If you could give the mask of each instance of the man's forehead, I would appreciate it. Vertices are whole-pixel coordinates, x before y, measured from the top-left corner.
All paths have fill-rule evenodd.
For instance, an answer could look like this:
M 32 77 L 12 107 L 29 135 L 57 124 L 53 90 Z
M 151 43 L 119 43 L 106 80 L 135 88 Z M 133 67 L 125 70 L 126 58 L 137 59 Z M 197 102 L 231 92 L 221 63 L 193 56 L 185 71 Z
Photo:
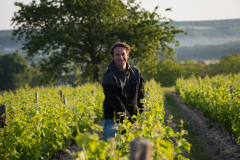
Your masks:
M 118 47 L 114 48 L 114 53 L 126 53 L 126 48 L 122 47 Z

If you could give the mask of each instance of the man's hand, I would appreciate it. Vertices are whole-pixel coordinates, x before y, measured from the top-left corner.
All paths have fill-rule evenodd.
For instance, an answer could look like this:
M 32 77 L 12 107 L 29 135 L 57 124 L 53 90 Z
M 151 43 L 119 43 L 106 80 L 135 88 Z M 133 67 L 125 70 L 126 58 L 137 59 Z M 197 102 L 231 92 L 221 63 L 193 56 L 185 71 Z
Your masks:
M 135 126 L 139 126 L 139 124 L 137 123 L 135 123 L 131 125 Z

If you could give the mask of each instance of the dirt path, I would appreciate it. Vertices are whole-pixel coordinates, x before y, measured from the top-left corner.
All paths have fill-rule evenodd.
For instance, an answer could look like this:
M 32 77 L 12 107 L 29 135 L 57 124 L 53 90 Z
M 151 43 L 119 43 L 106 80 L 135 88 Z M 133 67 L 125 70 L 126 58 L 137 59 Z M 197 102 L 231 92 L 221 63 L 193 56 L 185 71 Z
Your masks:
M 223 129 L 222 128 L 222 132 L 219 127 L 216 125 L 212 123 L 210 123 L 208 119 L 204 117 L 203 116 L 198 109 L 188 107 L 176 93 L 177 92 L 172 92 L 171 95 L 175 102 L 181 114 L 186 118 L 193 129 L 199 136 L 202 140 L 206 141 L 204 148 L 212 155 L 213 159 L 218 160 L 240 160 L 240 144 L 235 143 L 232 139 L 234 138 L 229 136 L 228 132 Z M 166 110 L 166 112 L 170 112 L 168 111 Z
M 180 131 L 176 125 L 176 124 L 173 123 L 170 117 L 172 116 L 171 112 L 169 111 L 167 106 L 164 106 L 165 114 L 164 118 L 164 122 L 165 126 L 170 126 L 173 130 L 175 133 Z M 184 150 L 182 150 L 182 154 L 181 155 L 187 158 L 191 158 L 189 159 L 192 160 L 192 158 L 190 157 L 188 152 Z M 173 141 L 174 145 L 176 145 L 176 141 L 172 138 L 169 138 Z

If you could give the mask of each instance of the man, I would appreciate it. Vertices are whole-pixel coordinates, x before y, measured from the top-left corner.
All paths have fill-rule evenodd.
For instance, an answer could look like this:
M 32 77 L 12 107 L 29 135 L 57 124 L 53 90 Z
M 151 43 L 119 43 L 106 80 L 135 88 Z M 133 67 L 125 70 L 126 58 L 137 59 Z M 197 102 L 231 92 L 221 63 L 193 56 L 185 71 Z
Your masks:
M 117 133 L 117 130 L 111 127 L 115 124 L 114 120 L 118 119 L 117 123 L 121 123 L 124 117 L 119 116 L 119 112 L 127 115 L 126 116 L 133 125 L 135 122 L 132 116 L 143 111 L 143 106 L 140 102 L 140 98 L 141 100 L 144 96 L 144 81 L 140 72 L 136 67 L 130 66 L 127 61 L 129 56 L 130 47 L 127 43 L 117 42 L 111 47 L 110 52 L 112 61 L 108 67 L 108 69 L 103 76 L 102 85 L 105 96 L 104 105 L 103 103 L 104 111 L 104 117 L 105 121 L 104 128 L 105 142 L 110 137 L 115 137 L 115 133 Z M 139 109 L 138 111 L 137 106 Z

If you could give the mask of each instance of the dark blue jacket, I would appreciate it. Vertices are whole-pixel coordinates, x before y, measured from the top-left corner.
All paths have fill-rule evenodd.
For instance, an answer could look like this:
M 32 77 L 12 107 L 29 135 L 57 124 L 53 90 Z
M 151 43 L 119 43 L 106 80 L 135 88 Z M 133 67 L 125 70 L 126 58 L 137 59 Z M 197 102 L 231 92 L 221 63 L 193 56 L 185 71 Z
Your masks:
M 102 84 L 103 90 L 105 95 L 105 99 L 103 104 L 104 110 L 104 119 L 114 119 L 114 115 L 115 115 L 115 119 L 119 119 L 119 112 L 124 112 L 128 118 L 130 122 L 134 123 L 134 119 L 132 119 L 132 116 L 137 114 L 138 113 L 137 108 L 139 108 L 139 110 L 140 114 L 143 110 L 143 106 L 141 102 L 140 104 L 140 98 L 141 100 L 144 96 L 144 80 L 138 68 L 131 66 L 127 63 L 126 70 L 124 71 L 119 70 L 115 65 L 113 61 L 112 61 L 108 67 L 108 69 L 105 73 L 103 77 Z M 123 119 L 124 118 L 121 118 L 121 123 Z

